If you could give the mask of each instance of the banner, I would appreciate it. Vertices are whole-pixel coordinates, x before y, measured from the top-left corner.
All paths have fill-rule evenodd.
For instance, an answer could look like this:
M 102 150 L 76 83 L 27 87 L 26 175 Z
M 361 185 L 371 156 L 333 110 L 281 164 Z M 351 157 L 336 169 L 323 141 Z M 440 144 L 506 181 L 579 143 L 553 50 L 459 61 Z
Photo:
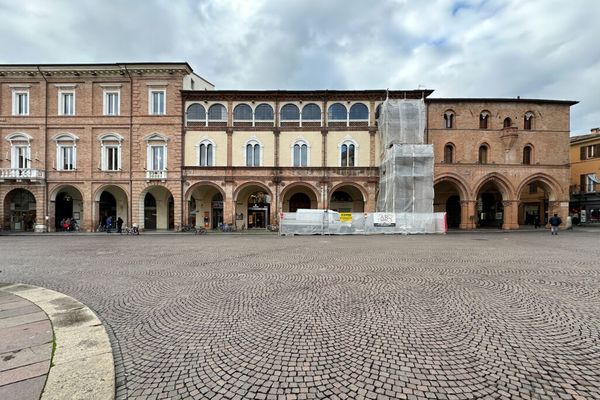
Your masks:
M 345 223 L 351 223 L 352 221 L 352 213 L 345 212 L 341 212 L 343 213 L 340 213 L 340 222 Z
M 396 217 L 395 213 L 375 213 L 373 214 L 374 226 L 379 227 L 388 227 L 395 226 L 396 224 Z

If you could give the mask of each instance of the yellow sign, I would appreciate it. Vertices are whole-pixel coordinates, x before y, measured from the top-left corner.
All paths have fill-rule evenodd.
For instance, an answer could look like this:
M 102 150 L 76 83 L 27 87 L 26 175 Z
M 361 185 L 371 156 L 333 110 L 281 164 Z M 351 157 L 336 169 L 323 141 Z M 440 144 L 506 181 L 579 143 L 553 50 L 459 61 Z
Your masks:
M 352 213 L 345 212 L 341 212 L 343 213 L 340 213 L 340 222 L 346 222 L 351 223 L 352 221 Z

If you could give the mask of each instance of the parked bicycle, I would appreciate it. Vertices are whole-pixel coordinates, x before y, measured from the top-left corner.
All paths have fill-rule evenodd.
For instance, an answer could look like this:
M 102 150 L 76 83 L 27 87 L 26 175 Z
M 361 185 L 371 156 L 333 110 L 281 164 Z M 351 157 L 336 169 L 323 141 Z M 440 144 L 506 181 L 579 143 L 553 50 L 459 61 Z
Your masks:
M 222 224 L 219 224 L 218 229 L 222 232 L 232 232 L 236 231 L 236 227 L 233 225 L 228 224 L 224 223 L 220 223 Z

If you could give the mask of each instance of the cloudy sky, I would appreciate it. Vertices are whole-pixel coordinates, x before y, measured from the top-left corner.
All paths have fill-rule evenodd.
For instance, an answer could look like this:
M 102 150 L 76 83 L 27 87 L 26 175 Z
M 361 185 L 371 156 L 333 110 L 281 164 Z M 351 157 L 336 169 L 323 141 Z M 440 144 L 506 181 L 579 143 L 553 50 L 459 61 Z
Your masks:
M 222 89 L 408 89 L 423 87 L 435 89 L 434 97 L 523 97 L 577 100 L 581 103 L 572 108 L 571 128 L 574 134 L 582 134 L 600 125 L 600 0 L 160 0 L 0 0 L 0 63 L 54 63 L 152 61 L 188 61 L 195 71 Z

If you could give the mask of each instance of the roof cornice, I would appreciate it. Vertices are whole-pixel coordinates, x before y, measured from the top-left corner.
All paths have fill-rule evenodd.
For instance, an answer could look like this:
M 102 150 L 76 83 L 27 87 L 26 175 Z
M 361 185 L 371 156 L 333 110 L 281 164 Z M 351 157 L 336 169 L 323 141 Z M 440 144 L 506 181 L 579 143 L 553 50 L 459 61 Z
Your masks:
M 128 73 L 138 75 L 162 75 L 171 74 L 186 75 L 193 72 L 192 68 L 186 63 L 116 63 L 114 64 L 6 64 L 0 64 L 0 77 L 40 77 L 40 73 L 47 77 L 54 76 L 67 77 L 78 76 L 124 76 Z

